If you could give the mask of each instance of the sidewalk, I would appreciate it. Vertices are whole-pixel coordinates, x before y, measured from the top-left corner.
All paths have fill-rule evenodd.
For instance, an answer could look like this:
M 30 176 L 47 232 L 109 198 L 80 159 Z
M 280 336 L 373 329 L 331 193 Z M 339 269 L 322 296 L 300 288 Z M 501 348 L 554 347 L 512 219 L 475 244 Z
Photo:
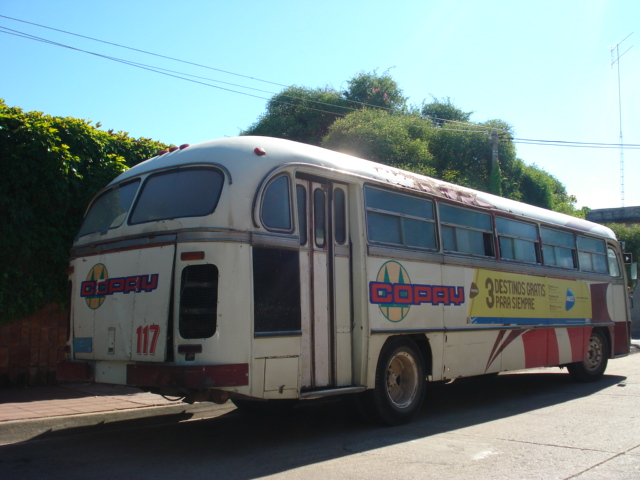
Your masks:
M 125 386 L 89 384 L 74 384 L 68 383 L 55 386 L 15 388 L 0 389 L 0 422 L 13 421 L 62 416 L 87 414 L 111 411 L 118 411 L 180 404 L 180 401 L 172 402 L 158 395 L 143 392 L 139 389 Z
M 178 401 L 169 400 L 155 394 L 147 393 L 133 387 L 110 385 L 65 383 L 55 386 L 0 389 L 0 446 L 31 440 L 37 437 L 45 437 L 53 432 L 58 432 L 70 429 L 102 425 L 113 425 L 117 422 L 132 421 L 143 421 L 156 424 L 167 421 L 180 421 L 217 416 L 235 408 L 230 402 L 221 405 L 205 402 L 191 405 Z

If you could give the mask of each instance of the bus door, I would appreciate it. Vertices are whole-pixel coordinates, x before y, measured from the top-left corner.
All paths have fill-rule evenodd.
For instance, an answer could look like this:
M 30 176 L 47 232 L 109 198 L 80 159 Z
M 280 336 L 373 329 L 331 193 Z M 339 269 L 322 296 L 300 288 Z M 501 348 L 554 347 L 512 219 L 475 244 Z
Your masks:
M 613 316 L 612 320 L 616 321 L 614 329 L 614 343 L 612 346 L 614 356 L 629 354 L 630 330 L 630 320 L 628 312 L 627 300 L 628 292 L 625 279 L 623 272 L 624 267 L 621 263 L 614 247 L 608 246 L 607 250 L 608 254 L 609 271 L 612 282 L 610 286 L 611 294 L 611 312 Z
M 347 186 L 315 178 L 297 178 L 296 189 L 300 243 L 301 306 L 302 312 L 302 354 L 301 379 L 303 388 L 315 388 L 351 385 L 351 309 L 350 256 L 347 215 Z

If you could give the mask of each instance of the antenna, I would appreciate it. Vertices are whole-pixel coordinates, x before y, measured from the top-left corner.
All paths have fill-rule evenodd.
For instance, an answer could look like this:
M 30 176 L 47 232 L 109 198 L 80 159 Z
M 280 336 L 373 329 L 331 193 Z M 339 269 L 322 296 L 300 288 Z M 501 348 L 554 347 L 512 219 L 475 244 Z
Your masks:
M 620 66 L 620 58 L 631 49 L 633 45 L 621 54 L 619 52 L 619 45 L 622 43 L 634 33 L 632 31 L 630 34 L 617 44 L 610 48 L 611 56 L 611 64 L 612 68 L 617 62 L 617 70 L 619 101 L 619 131 L 620 153 L 620 174 L 621 196 L 621 207 L 625 207 L 624 167 L 624 155 L 622 127 L 621 98 Z M 614 55 L 614 50 L 615 52 L 615 58 Z

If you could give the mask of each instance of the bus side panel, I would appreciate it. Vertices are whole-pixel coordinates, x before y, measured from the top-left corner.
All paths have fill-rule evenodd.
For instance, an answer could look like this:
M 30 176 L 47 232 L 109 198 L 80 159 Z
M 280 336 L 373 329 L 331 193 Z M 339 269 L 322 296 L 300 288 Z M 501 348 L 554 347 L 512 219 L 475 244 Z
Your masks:
M 374 383 L 375 372 L 380 351 L 386 340 L 395 331 L 399 336 L 413 333 L 417 330 L 427 331 L 434 330 L 433 335 L 428 335 L 430 343 L 435 341 L 438 345 L 430 345 L 434 358 L 425 360 L 432 365 L 432 373 L 435 379 L 439 379 L 442 373 L 443 309 L 443 300 L 437 295 L 442 285 L 442 273 L 440 264 L 400 260 L 392 260 L 370 256 L 367 260 L 368 314 L 371 330 L 389 332 L 385 335 L 375 334 L 370 337 L 369 344 L 367 376 L 367 384 L 371 387 Z
M 78 258 L 74 263 L 75 275 L 73 305 L 73 326 L 72 345 L 75 359 L 116 361 L 139 360 L 161 362 L 165 360 L 173 259 L 175 246 L 171 244 L 149 248 L 111 252 L 98 255 Z
M 476 269 L 446 265 L 442 266 L 442 285 L 454 289 L 447 291 L 459 294 L 454 298 L 447 298 L 447 302 L 443 304 L 444 314 L 444 326 L 447 330 L 445 337 L 444 360 L 444 377 L 448 379 L 464 376 L 478 375 L 500 371 L 500 355 L 495 350 L 497 331 L 491 331 L 481 330 L 472 324 L 469 317 L 470 307 L 470 295 L 475 295 L 472 291 L 476 274 Z M 459 298 L 463 298 L 463 303 L 459 303 Z
M 250 245 L 239 243 L 213 242 L 186 242 L 178 244 L 178 252 L 176 256 L 176 272 L 174 300 L 174 351 L 175 365 L 195 365 L 250 364 L 253 332 L 252 319 L 251 270 Z M 217 308 L 214 333 L 204 338 L 198 334 L 187 335 L 185 327 L 181 323 L 181 305 L 182 275 L 186 268 L 193 265 L 215 265 L 218 272 Z M 203 353 L 197 353 L 194 358 L 178 352 L 179 346 L 200 345 Z M 204 251 L 204 259 L 200 261 L 181 261 L 181 253 Z M 250 387 L 237 387 L 233 389 L 248 393 Z M 264 376 L 264 367 L 256 373 L 260 377 Z M 184 338 L 181 334 L 181 325 L 184 334 L 193 338 Z M 249 374 L 251 382 L 254 372 L 251 368 Z
M 334 260 L 335 301 L 336 341 L 336 386 L 347 386 L 353 384 L 352 363 L 351 334 L 352 329 L 351 320 L 351 283 L 348 257 L 336 256 Z
M 382 329 L 396 329 L 400 331 L 408 329 L 442 329 L 443 313 L 442 302 L 435 296 L 434 287 L 440 287 L 442 283 L 441 265 L 427 263 L 390 260 L 370 257 L 368 261 L 369 285 L 369 314 L 371 330 Z

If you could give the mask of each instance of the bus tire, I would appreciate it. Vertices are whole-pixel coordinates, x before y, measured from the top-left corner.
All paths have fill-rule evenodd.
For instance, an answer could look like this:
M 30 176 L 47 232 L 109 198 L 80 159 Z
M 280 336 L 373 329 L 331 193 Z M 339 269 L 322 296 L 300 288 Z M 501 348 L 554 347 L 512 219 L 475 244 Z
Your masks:
M 606 339 L 603 333 L 597 330 L 593 330 L 590 337 L 587 348 L 587 353 L 586 357 L 583 361 L 577 362 L 567 365 L 569 373 L 574 379 L 580 382 L 592 382 L 600 379 L 603 375 L 607 366 L 609 354 L 609 347 Z
M 375 387 L 372 392 L 367 392 L 370 396 L 370 407 L 376 419 L 385 425 L 398 425 L 410 422 L 419 411 L 424 400 L 426 384 L 424 369 L 424 362 L 421 352 L 413 340 L 399 336 L 392 337 L 386 342 L 381 351 L 376 370 Z

